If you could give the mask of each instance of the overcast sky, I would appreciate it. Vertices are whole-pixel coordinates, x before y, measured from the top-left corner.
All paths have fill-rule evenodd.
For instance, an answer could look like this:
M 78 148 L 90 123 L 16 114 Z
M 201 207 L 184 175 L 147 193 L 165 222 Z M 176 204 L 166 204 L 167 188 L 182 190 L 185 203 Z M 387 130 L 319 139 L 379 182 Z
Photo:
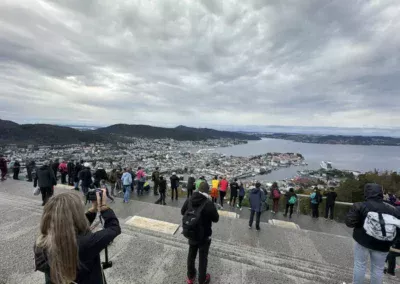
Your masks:
M 101 125 L 120 123 L 136 123 L 171 126 L 181 124 L 196 126 L 235 125 L 333 126 L 340 127 L 400 127 L 400 0 L 385 1 L 347 0 L 326 1 L 316 0 L 287 0 L 283 1 L 249 0 L 203 1 L 187 0 L 109 0 L 60 0 L 56 1 L 14 0 L 0 0 L 0 118 L 23 122 Z

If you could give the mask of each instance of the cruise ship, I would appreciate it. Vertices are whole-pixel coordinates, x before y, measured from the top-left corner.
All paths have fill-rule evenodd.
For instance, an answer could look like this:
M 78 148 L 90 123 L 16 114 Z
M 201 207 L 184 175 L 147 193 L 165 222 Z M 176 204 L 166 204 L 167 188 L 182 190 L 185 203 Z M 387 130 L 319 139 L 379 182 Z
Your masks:
M 328 170 L 332 169 L 332 163 L 328 161 L 322 161 L 320 165 L 322 169 Z

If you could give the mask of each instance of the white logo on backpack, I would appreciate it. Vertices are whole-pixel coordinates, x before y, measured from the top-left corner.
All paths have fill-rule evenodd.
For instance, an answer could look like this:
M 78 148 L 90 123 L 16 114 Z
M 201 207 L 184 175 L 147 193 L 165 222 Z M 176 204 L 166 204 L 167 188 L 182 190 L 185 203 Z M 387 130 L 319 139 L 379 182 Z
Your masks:
M 400 220 L 391 215 L 374 212 L 368 212 L 366 219 L 365 219 L 363 228 L 369 236 L 381 241 L 391 241 L 395 240 L 397 228 L 400 228 Z

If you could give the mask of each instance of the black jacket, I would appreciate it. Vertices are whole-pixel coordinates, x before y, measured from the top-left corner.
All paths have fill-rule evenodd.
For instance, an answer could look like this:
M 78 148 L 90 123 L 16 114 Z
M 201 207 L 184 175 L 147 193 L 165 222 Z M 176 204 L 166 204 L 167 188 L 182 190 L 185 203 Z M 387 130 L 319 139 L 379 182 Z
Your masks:
M 334 205 L 337 197 L 337 193 L 333 191 L 331 191 L 326 194 L 326 205 Z
M 103 284 L 103 275 L 101 267 L 100 252 L 108 246 L 121 232 L 121 230 L 118 219 L 112 209 L 108 209 L 101 212 L 101 215 L 104 221 L 104 229 L 93 233 L 90 231 L 77 236 L 77 240 L 79 255 L 79 262 L 80 264 L 77 273 L 77 277 L 74 282 L 81 284 L 92 284 L 94 283 Z M 41 248 L 35 247 L 35 256 L 36 270 L 43 271 L 49 278 L 50 274 L 50 269 L 45 252 Z M 90 224 L 92 224 L 96 217 L 96 213 L 88 212 L 87 211 L 86 216 Z
M 106 180 L 108 180 L 108 176 L 105 170 L 101 168 L 100 170 L 100 168 L 95 171 L 94 176 L 95 181 Z
M 173 175 L 170 177 L 171 187 L 171 188 L 175 188 L 179 187 L 179 182 L 180 182 L 179 178 L 175 175 Z
M 75 164 L 74 173 L 74 181 L 77 182 L 79 181 L 79 174 L 80 172 L 83 168 L 82 164 L 78 163 Z
M 59 162 L 55 162 L 53 163 L 52 163 L 51 167 L 54 173 L 57 173 L 58 171 L 58 170 L 60 163 Z
M 79 174 L 79 179 L 82 180 L 82 186 L 87 187 L 89 187 L 92 183 L 92 176 L 90 168 L 84 168 Z
M 43 165 L 42 167 L 36 169 L 36 174 L 34 178 L 34 187 L 38 186 L 41 188 L 46 188 L 51 187 L 57 184 L 57 182 L 54 173 L 51 168 L 47 165 Z
M 219 215 L 217 210 L 213 202 L 200 192 L 194 192 L 190 199 L 187 199 L 181 209 L 181 214 L 184 215 L 188 208 L 188 204 L 189 200 L 191 200 L 193 208 L 196 208 L 200 206 L 203 202 L 207 202 L 203 209 L 201 213 L 201 220 L 203 225 L 204 231 L 204 235 L 206 240 L 211 237 L 212 233 L 212 222 L 217 223 L 219 220 Z
M 161 180 L 159 182 L 159 192 L 161 193 L 165 193 L 167 188 L 167 183 L 165 179 Z
M 67 167 L 67 172 L 69 176 L 73 176 L 74 174 L 74 170 L 75 166 L 73 162 L 68 162 Z
M 363 227 L 368 212 L 374 212 L 388 214 L 400 219 L 400 210 L 399 210 L 392 206 L 383 202 L 383 194 L 382 187 L 377 184 L 366 184 L 364 190 L 364 194 L 366 201 L 357 203 L 355 203 L 347 214 L 345 222 L 348 227 L 354 228 L 353 235 L 354 240 L 361 245 L 369 249 L 385 252 L 388 252 L 393 242 L 387 241 L 381 241 L 367 235 Z
M 287 204 L 291 205 L 293 204 L 289 204 L 289 201 L 292 196 L 295 196 L 297 200 L 297 196 L 296 193 L 288 191 L 288 192 L 285 193 L 286 203 Z
M 187 185 L 187 189 L 190 190 L 195 190 L 195 181 L 196 181 L 194 177 L 189 177 L 188 180 Z
M 236 197 L 238 194 L 238 192 L 239 186 L 237 182 L 233 182 L 230 184 L 231 196 L 232 196 Z
M 20 167 L 20 163 L 17 161 L 15 161 L 13 165 L 14 170 L 15 169 L 19 169 Z

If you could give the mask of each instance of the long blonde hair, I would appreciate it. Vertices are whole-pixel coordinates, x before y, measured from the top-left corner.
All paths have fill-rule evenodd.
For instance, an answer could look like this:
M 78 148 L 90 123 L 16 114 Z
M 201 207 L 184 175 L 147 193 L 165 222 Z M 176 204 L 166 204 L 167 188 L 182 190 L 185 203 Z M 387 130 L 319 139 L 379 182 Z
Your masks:
M 45 206 L 40 227 L 40 234 L 36 242 L 37 246 L 43 248 L 47 255 L 49 261 L 51 282 L 57 284 L 70 283 L 76 279 L 77 270 L 79 263 L 79 258 L 77 240 L 77 234 L 88 231 L 89 229 L 89 224 L 85 215 L 85 211 L 82 200 L 76 193 L 70 192 L 57 195 L 49 199 Z

